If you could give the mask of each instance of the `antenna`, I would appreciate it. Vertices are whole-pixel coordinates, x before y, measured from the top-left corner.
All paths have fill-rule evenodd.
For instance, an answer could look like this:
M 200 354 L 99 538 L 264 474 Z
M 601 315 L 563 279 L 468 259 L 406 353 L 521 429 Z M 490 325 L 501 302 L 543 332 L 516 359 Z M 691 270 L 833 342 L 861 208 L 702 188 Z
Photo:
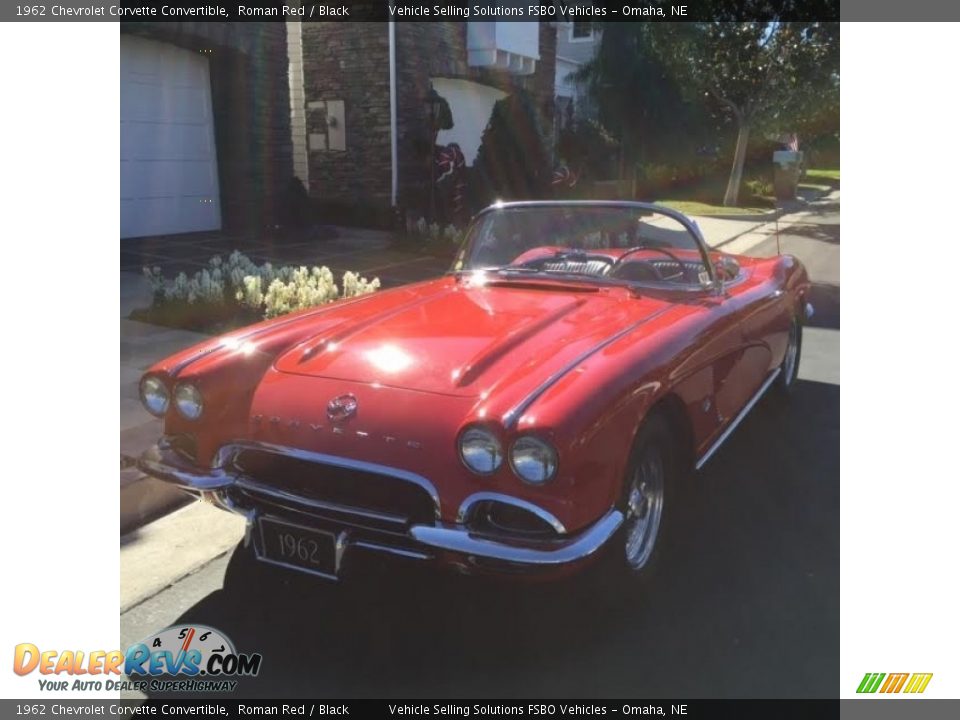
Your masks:
M 780 206 L 779 201 L 775 201 L 775 233 L 777 252 L 778 256 L 782 254 L 781 250 L 780 241 L 779 226 Z

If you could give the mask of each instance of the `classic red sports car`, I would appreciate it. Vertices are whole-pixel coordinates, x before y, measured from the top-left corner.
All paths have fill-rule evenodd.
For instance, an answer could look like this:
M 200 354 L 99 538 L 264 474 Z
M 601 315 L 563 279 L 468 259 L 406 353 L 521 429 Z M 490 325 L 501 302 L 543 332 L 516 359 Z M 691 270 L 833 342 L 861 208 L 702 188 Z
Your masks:
M 629 574 L 648 574 L 670 525 L 676 488 L 708 460 L 769 387 L 788 392 L 796 380 L 809 281 L 802 265 L 790 255 L 758 260 L 709 251 L 697 226 L 682 214 L 656 205 L 620 202 L 524 202 L 493 205 L 473 219 L 451 272 L 441 278 L 294 313 L 213 339 L 157 363 L 141 379 L 142 400 L 150 412 L 164 419 L 164 438 L 138 462 L 142 470 L 248 518 L 247 551 L 265 562 L 336 579 L 364 555 L 388 554 L 472 571 L 565 573 L 603 556 L 612 567 Z

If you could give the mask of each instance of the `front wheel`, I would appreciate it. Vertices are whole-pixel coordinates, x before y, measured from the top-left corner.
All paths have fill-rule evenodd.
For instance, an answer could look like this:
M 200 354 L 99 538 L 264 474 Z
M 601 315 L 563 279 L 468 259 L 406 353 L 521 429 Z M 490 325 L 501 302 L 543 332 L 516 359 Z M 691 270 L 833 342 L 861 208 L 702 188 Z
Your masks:
M 792 390 L 796 382 L 798 375 L 802 344 L 802 326 L 798 318 L 794 317 L 791 321 L 788 337 L 788 341 L 783 360 L 780 367 L 780 373 L 777 379 L 777 387 L 783 395 L 788 395 Z
M 651 415 L 637 433 L 629 459 L 619 508 L 624 515 L 623 523 L 608 545 L 600 568 L 603 575 L 641 582 L 654 574 L 659 564 L 677 509 L 674 505 L 677 481 L 678 455 L 674 437 L 669 425 L 661 415 Z

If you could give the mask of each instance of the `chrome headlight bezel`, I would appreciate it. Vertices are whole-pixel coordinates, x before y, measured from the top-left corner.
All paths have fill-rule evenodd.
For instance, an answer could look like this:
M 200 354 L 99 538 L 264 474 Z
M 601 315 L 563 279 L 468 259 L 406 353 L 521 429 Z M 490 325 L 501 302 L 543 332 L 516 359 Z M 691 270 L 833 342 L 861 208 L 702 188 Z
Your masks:
M 171 396 L 166 383 L 158 375 L 146 375 L 140 380 L 139 391 L 141 403 L 148 412 L 156 417 L 164 417 L 169 409 Z
M 549 482 L 556 477 L 559 463 L 559 458 L 556 448 L 549 442 L 534 435 L 525 435 L 516 439 L 511 446 L 509 454 L 509 461 L 511 469 L 516 476 L 524 482 L 536 486 L 541 486 Z M 541 472 L 536 474 L 530 470 L 530 455 L 537 456 L 536 461 L 541 465 Z
M 174 404 L 179 414 L 184 418 L 191 421 L 199 420 L 203 413 L 203 400 L 202 395 L 196 385 L 190 382 L 183 382 L 176 385 L 173 395 Z
M 487 476 L 496 472 L 502 467 L 505 455 L 502 444 L 496 434 L 482 426 L 475 425 L 465 429 L 460 435 L 457 442 L 458 454 L 463 465 L 471 472 L 477 475 Z M 472 443 L 475 448 L 479 444 L 486 444 L 488 451 L 492 449 L 493 455 L 488 468 L 474 466 L 468 459 L 468 453 L 464 451 L 468 443 Z

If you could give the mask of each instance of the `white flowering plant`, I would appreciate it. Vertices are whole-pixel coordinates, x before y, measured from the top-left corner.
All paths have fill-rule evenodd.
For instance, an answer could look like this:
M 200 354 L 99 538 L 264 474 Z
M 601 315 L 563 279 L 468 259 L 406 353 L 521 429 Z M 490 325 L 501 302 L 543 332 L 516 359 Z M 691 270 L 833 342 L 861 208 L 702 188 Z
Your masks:
M 258 265 L 242 253 L 235 251 L 225 261 L 219 256 L 213 257 L 205 268 L 190 276 L 182 272 L 171 279 L 166 278 L 159 267 L 144 267 L 143 271 L 153 293 L 153 310 L 187 306 L 190 316 L 206 315 L 220 320 L 234 312 L 244 321 L 246 315 L 270 318 L 333 301 L 374 292 L 381 286 L 379 278 L 368 279 L 348 271 L 343 276 L 340 290 L 329 267 L 276 267 L 269 263 Z
M 459 244 L 462 238 L 462 230 L 452 224 L 442 227 L 437 223 L 428 223 L 423 216 L 415 221 L 408 219 L 406 227 L 407 235 L 424 244 L 437 244 L 441 239 L 445 242 L 455 246 Z

